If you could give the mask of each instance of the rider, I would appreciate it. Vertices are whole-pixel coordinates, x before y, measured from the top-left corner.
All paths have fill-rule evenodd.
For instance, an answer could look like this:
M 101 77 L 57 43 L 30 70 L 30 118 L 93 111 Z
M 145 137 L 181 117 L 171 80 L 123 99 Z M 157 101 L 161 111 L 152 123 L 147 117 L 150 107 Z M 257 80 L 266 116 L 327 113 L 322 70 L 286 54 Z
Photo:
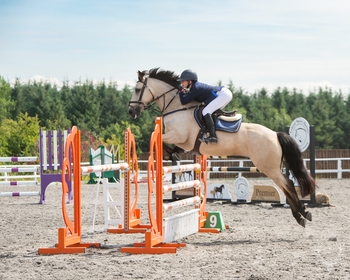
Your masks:
M 218 109 L 221 109 L 227 105 L 231 101 L 232 97 L 232 92 L 228 89 L 221 86 L 213 86 L 199 82 L 197 74 L 192 70 L 188 69 L 183 71 L 177 81 L 181 83 L 183 90 L 180 91 L 180 99 L 183 106 L 193 100 L 196 100 L 200 102 L 204 103 L 205 107 L 202 112 L 207 129 L 209 132 L 210 136 L 204 139 L 205 143 L 217 143 L 218 140 L 215 132 L 215 128 L 213 120 L 211 114 Z

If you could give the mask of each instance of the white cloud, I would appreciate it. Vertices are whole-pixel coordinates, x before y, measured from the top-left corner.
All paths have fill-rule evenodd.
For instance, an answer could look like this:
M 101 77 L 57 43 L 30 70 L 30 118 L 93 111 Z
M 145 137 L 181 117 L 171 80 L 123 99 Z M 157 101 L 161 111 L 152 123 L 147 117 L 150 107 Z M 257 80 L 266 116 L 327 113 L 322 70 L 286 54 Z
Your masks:
M 35 75 L 28 79 L 30 80 L 40 82 L 47 82 L 53 85 L 57 85 L 56 86 L 60 85 L 60 81 L 55 77 L 47 77 L 39 75 Z
M 62 86 L 62 83 L 55 77 L 47 77 L 40 75 L 34 75 L 27 79 L 19 79 L 22 83 L 37 82 L 41 82 L 46 83 L 46 82 L 52 85 L 56 85 L 58 87 Z M 9 82 L 12 84 L 16 83 L 15 82 L 15 79 L 13 79 Z
M 310 93 L 318 93 L 319 88 L 326 89 L 332 89 L 333 94 L 338 93 L 341 91 L 344 96 L 350 94 L 350 86 L 343 84 L 335 84 L 329 81 L 316 82 L 307 82 L 287 83 L 283 84 L 269 83 L 259 83 L 246 86 L 234 85 L 238 88 L 242 88 L 246 92 L 250 94 L 256 93 L 264 87 L 270 94 L 274 92 L 277 88 L 282 88 L 280 89 L 286 88 L 290 91 L 294 89 L 298 92 L 302 91 L 303 95 L 307 95 Z
M 102 83 L 100 82 L 105 82 L 107 85 L 109 82 L 113 82 L 117 84 L 119 90 L 125 87 L 126 86 L 131 86 L 131 87 L 135 86 L 135 81 L 122 80 L 112 79 L 108 80 L 104 79 L 93 79 L 85 78 L 87 79 L 69 80 L 69 85 L 71 86 L 75 84 L 76 82 L 80 81 L 85 82 L 86 80 L 91 81 L 95 85 Z M 33 82 L 41 82 L 46 83 L 46 82 L 52 85 L 56 85 L 58 87 L 56 88 L 61 88 L 63 84 L 63 81 L 55 77 L 47 77 L 40 75 L 33 75 L 33 76 L 27 79 L 20 79 L 21 83 L 28 84 L 26 83 Z M 10 81 L 11 85 L 15 83 L 15 79 L 14 79 Z

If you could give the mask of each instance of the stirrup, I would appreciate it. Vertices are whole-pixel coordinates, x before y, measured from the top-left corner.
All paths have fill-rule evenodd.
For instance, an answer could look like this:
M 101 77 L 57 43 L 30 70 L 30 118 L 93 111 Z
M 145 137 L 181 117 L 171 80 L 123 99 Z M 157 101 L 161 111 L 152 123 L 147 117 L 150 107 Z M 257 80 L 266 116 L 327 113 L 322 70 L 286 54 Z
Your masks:
M 211 136 L 207 137 L 203 139 L 206 144 L 211 143 L 217 143 L 218 141 L 217 137 L 216 137 Z

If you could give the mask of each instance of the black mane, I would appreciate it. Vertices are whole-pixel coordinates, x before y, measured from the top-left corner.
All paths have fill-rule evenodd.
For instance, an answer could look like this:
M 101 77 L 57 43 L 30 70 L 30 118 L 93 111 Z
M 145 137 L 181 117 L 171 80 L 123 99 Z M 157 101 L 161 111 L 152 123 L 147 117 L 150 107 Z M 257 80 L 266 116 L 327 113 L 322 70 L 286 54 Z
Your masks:
M 178 84 L 177 79 L 180 77 L 174 73 L 174 71 L 163 70 L 159 67 L 157 68 L 153 68 L 148 71 L 143 71 L 143 73 L 147 73 L 148 74 L 150 78 L 154 78 L 162 81 L 174 87 L 177 87 L 179 83 Z

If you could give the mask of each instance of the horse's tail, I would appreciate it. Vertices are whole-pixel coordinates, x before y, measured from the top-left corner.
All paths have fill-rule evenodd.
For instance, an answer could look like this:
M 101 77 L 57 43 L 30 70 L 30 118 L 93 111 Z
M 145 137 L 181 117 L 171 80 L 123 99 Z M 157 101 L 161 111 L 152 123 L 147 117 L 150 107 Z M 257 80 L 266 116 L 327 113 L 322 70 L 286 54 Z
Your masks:
M 287 134 L 283 132 L 277 132 L 277 136 L 280 144 L 282 148 L 282 156 L 285 160 L 286 167 L 292 171 L 293 175 L 297 180 L 299 184 L 302 198 L 315 192 L 316 183 L 304 165 L 299 147 L 293 138 Z

